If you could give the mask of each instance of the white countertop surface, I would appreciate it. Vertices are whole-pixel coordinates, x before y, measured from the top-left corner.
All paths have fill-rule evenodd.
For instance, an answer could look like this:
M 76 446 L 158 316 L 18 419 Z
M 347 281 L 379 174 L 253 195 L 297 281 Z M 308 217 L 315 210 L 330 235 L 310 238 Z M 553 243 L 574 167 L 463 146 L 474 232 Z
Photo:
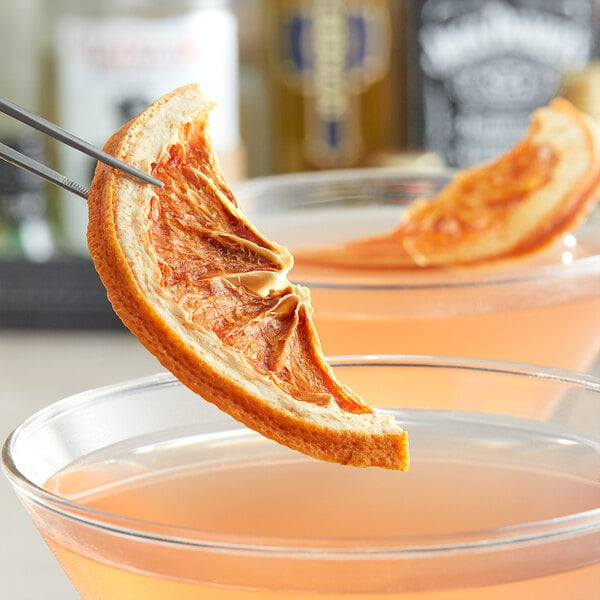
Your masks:
M 20 332 L 0 331 L 0 437 L 3 441 L 16 426 L 36 411 L 66 396 L 101 385 L 159 372 L 164 370 L 133 336 L 126 332 Z M 78 600 L 78 596 L 21 506 L 4 475 L 0 475 L 0 529 L 2 533 L 0 547 L 0 598 L 8 600 L 36 600 L 42 598 L 61 600 Z

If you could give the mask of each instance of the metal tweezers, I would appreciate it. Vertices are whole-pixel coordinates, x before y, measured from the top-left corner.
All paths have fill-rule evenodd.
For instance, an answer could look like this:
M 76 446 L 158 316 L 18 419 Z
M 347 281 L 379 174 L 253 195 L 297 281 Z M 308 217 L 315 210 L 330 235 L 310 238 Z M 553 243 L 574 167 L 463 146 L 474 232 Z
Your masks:
M 147 174 L 119 160 L 39 116 L 29 112 L 4 98 L 0 97 L 0 111 L 68 145 L 106 164 L 122 171 L 147 183 L 162 187 L 163 183 Z M 4 144 L 0 143 L 0 158 L 16 166 L 31 172 L 57 185 L 86 199 L 88 198 L 88 189 L 46 166 Z

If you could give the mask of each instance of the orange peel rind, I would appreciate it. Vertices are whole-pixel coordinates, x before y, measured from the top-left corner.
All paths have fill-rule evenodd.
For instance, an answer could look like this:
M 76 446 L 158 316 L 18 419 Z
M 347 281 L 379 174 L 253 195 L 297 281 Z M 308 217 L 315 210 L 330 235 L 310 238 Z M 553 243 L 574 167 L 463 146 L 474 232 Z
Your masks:
M 548 105 L 533 111 L 530 125 L 522 140 L 509 151 L 492 161 L 459 171 L 443 189 L 433 197 L 414 202 L 403 214 L 400 224 L 391 232 L 350 242 L 338 247 L 299 250 L 293 254 L 297 264 L 315 264 L 331 267 L 395 269 L 461 267 L 517 258 L 540 251 L 550 245 L 557 237 L 571 229 L 585 217 L 596 201 L 600 179 L 600 132 L 597 123 L 562 98 L 556 98 Z
M 293 261 L 286 249 L 265 239 L 246 219 L 218 166 L 207 132 L 207 118 L 212 105 L 194 84 L 168 93 L 113 135 L 104 147 L 107 152 L 163 181 L 163 189 L 144 184 L 100 163 L 89 191 L 88 248 L 116 313 L 152 354 L 185 385 L 259 433 L 315 458 L 357 466 L 376 466 L 402 470 L 408 467 L 407 435 L 391 416 L 374 412 L 358 395 L 338 381 L 323 356 L 314 326 L 308 290 L 290 283 L 286 277 Z

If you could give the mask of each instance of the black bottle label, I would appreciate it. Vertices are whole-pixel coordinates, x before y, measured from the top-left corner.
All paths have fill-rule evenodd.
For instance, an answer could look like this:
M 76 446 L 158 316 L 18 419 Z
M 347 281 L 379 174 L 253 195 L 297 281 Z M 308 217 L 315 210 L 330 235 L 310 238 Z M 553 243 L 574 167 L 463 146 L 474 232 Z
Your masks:
M 523 135 L 533 109 L 548 102 L 559 93 L 560 77 L 565 71 L 583 66 L 589 61 L 592 47 L 592 8 L 590 0 L 558 0 L 551 2 L 535 0 L 509 1 L 429 0 L 421 6 L 419 38 L 421 68 L 423 73 L 425 125 L 427 147 L 439 153 L 449 165 L 460 168 L 484 161 L 508 149 Z
M 42 179 L 36 175 L 0 160 L 0 221 L 17 222 L 44 215 L 46 210 L 45 185 Z M 5 138 L 2 142 L 21 153 L 39 162 L 44 163 L 44 152 L 42 143 L 36 137 L 25 135 L 15 137 Z

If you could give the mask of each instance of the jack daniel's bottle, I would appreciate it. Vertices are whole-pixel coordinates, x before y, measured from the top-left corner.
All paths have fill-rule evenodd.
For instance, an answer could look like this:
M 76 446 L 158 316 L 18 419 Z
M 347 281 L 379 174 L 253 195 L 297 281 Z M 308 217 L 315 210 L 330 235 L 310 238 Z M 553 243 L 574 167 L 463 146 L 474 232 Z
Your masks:
M 394 151 L 405 143 L 405 34 L 404 1 L 397 0 L 268 0 L 266 6 L 266 31 L 267 73 L 271 107 L 271 123 L 272 171 L 277 172 L 348 167 L 376 163 L 379 155 Z
M 425 136 L 428 148 L 439 153 L 449 165 L 461 168 L 489 159 L 513 145 L 523 134 L 533 109 L 548 102 L 559 93 L 561 73 L 585 65 L 590 58 L 593 40 L 592 21 L 592 0 L 440 0 L 425 0 L 417 3 L 417 44 L 423 80 Z

